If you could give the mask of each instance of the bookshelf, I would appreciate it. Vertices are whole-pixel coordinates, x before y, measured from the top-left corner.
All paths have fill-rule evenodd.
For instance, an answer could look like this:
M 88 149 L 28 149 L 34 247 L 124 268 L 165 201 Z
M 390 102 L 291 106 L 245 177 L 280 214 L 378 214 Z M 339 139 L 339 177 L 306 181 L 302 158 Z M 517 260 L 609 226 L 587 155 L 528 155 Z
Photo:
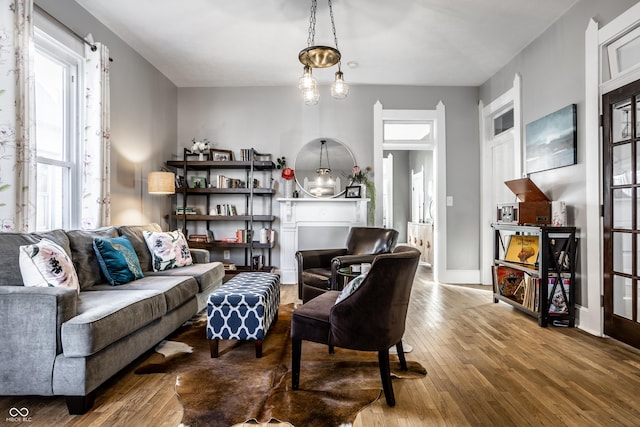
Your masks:
M 576 283 L 575 266 L 577 243 L 575 227 L 561 227 L 502 224 L 493 224 L 494 236 L 493 287 L 493 298 L 495 303 L 502 301 L 537 319 L 540 326 L 545 327 L 550 325 L 575 327 L 575 305 Z
M 238 264 L 231 273 L 239 271 L 255 270 L 254 257 L 260 256 L 263 264 L 257 269 L 270 271 L 272 263 L 271 257 L 274 244 L 272 225 L 276 218 L 273 214 L 272 198 L 275 193 L 271 186 L 272 170 L 276 167 L 271 160 L 255 160 L 261 157 L 251 149 L 242 150 L 243 160 L 213 160 L 206 156 L 204 160 L 200 160 L 198 155 L 185 148 L 182 160 L 171 160 L 166 162 L 167 167 L 176 172 L 176 191 L 174 209 L 170 216 L 177 229 L 181 228 L 187 239 L 190 247 L 207 249 L 211 251 L 216 259 L 224 259 L 225 264 Z M 244 265 L 237 261 L 233 262 L 223 256 L 228 250 L 230 254 L 242 251 L 244 256 Z M 268 240 L 264 241 L 256 230 L 261 228 L 267 230 Z

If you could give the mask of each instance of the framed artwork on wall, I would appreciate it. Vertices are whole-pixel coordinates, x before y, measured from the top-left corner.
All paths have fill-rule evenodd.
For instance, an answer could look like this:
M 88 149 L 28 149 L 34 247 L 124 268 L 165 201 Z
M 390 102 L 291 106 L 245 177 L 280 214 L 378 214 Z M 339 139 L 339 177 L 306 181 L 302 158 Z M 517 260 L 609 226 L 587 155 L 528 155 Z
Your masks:
M 573 165 L 577 163 L 577 123 L 576 104 L 572 104 L 557 111 L 545 116 L 526 125 L 526 148 L 526 159 L 525 164 L 527 174 Z

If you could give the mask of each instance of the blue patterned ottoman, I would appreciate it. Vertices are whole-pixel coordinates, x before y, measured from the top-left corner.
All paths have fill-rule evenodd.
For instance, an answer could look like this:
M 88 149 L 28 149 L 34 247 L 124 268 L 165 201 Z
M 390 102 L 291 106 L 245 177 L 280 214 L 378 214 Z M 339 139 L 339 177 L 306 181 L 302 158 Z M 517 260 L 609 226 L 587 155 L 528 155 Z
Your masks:
M 211 358 L 218 358 L 218 345 L 220 339 L 255 340 L 256 358 L 262 357 L 262 342 L 272 322 L 277 319 L 278 308 L 280 301 L 280 278 L 277 274 L 261 272 L 248 272 L 238 274 L 209 295 L 207 306 L 207 315 L 208 319 L 206 335 L 210 342 Z

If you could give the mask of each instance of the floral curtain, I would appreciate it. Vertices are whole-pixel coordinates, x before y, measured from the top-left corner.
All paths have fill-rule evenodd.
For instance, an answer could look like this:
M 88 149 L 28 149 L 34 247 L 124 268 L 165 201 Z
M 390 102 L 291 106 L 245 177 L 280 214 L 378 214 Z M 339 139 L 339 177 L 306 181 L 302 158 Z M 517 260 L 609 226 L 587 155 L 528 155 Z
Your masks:
M 93 43 L 95 50 L 90 46 L 86 46 L 85 53 L 86 60 L 85 73 L 85 101 L 86 117 L 84 141 L 83 172 L 82 225 L 83 229 L 90 229 L 110 224 L 110 101 L 109 70 L 109 55 L 108 48 L 100 43 Z
M 32 0 L 0 0 L 0 191 L 0 223 L 2 231 L 31 231 L 35 227 L 36 199 L 36 149 L 34 141 L 35 131 L 35 100 L 33 69 L 33 25 L 32 21 L 33 5 Z

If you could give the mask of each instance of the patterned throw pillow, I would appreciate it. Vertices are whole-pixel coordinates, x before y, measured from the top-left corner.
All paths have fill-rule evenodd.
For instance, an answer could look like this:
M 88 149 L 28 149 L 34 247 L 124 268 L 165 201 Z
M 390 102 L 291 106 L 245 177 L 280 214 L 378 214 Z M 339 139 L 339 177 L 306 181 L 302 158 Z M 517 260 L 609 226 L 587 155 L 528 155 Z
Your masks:
M 352 294 L 360 287 L 367 275 L 367 272 L 358 276 L 349 282 L 343 289 L 336 300 L 334 305 L 339 303 Z
M 109 284 L 113 286 L 121 285 L 132 281 L 144 277 L 137 255 L 129 239 L 125 236 L 121 236 L 116 238 L 94 238 L 93 243 L 93 247 L 99 262 L 101 269 Z
M 143 235 L 152 257 L 152 265 L 154 271 L 162 271 L 177 267 L 181 267 L 193 264 L 193 262 L 186 239 L 180 229 L 172 232 L 161 232 L 143 231 Z
M 47 239 L 43 239 L 35 244 L 20 246 L 19 264 L 24 286 L 43 287 L 67 287 L 75 289 L 79 292 L 80 290 L 78 278 L 72 262 L 70 258 L 61 246 Z

